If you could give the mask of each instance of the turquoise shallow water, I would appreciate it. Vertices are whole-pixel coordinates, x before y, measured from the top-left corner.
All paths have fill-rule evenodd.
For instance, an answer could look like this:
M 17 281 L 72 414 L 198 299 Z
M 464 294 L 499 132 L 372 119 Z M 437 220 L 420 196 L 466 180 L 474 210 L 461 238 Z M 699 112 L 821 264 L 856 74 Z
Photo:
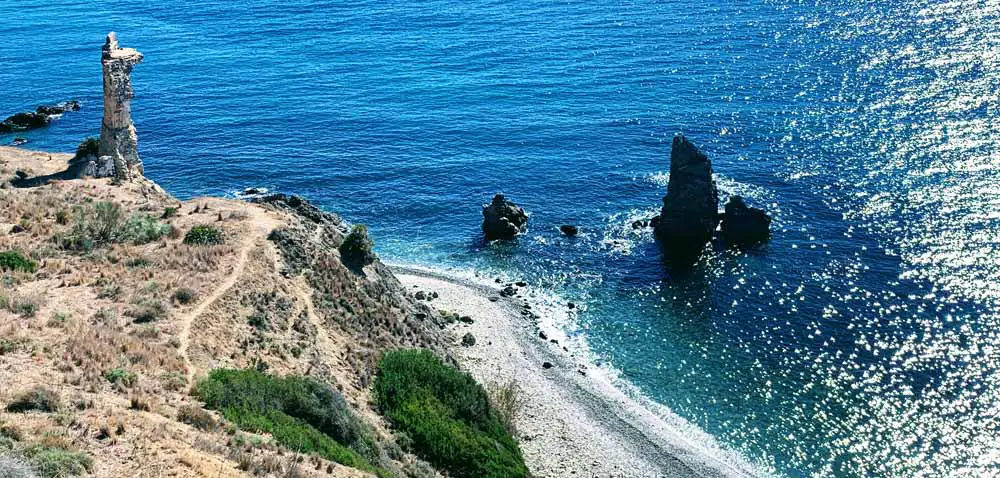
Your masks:
M 8 114 L 49 102 L 79 97 L 85 108 L 27 136 L 38 149 L 71 151 L 83 136 L 97 133 L 101 116 L 100 46 L 108 30 L 147 56 L 135 72 L 135 117 L 148 175 L 178 196 L 229 193 L 251 185 L 301 193 L 350 220 L 371 224 L 380 255 L 391 260 L 517 277 L 583 306 L 566 333 L 586 340 L 598 360 L 609 363 L 640 390 L 760 465 L 787 476 L 980 476 L 1000 474 L 1000 283 L 1000 108 L 1000 3 L 994 0 L 834 2 L 758 1 L 459 2 L 339 3 L 314 0 L 205 1 L 7 1 L 1 2 L 0 113 Z M 723 193 L 740 193 L 775 216 L 775 237 L 768 247 L 748 254 L 710 253 L 688 275 L 669 274 L 649 233 L 631 230 L 630 221 L 654 213 L 665 190 L 670 138 L 683 131 L 713 159 Z M 479 205 L 500 189 L 533 213 L 529 233 L 511 245 L 484 245 L 478 237 Z M 573 241 L 556 231 L 562 223 L 580 224 L 584 234 Z

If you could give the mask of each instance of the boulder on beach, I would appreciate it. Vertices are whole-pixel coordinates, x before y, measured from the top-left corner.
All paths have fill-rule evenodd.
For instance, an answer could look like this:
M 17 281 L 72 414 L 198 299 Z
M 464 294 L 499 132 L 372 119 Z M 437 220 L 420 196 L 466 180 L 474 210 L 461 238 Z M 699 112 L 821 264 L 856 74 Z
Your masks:
M 771 218 L 761 209 L 748 207 L 741 196 L 731 196 L 726 205 L 721 224 L 721 235 L 728 245 L 739 248 L 749 247 L 767 241 L 770 236 L 770 228 Z
M 654 222 L 656 236 L 671 254 L 697 255 L 706 243 L 710 242 L 718 225 L 718 195 L 710 160 L 682 135 L 674 136 L 671 153 L 670 174 L 667 193 L 664 197 L 660 216 Z
M 482 227 L 486 240 L 490 241 L 499 239 L 506 240 L 513 238 L 524 231 L 528 217 L 524 209 L 505 199 L 503 194 L 499 193 L 494 196 L 490 204 L 483 206 L 483 222 Z

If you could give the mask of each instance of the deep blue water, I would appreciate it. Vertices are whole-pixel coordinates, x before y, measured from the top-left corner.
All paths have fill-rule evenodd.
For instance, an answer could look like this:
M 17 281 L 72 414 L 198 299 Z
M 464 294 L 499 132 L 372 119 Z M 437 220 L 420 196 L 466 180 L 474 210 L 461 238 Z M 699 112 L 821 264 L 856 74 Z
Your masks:
M 101 114 L 100 47 L 108 30 L 147 56 L 134 72 L 134 115 L 148 175 L 179 197 L 225 194 L 253 185 L 300 193 L 354 221 L 371 224 L 380 255 L 391 260 L 521 278 L 584 307 L 565 330 L 643 391 L 764 468 L 789 476 L 983 476 L 1000 474 L 1000 97 L 1000 1 L 740 1 L 491 2 L 479 0 L 340 4 L 318 0 L 60 1 L 0 1 L 0 115 L 77 97 L 85 108 L 27 136 L 35 149 L 71 151 L 84 136 L 98 134 Z M 665 191 L 671 137 L 682 131 L 712 158 L 723 193 L 740 193 L 775 216 L 775 235 L 768 247 L 749 253 L 713 252 L 687 274 L 669 274 L 649 233 L 630 229 L 630 220 L 654 214 Z M 479 238 L 480 205 L 500 190 L 532 212 L 529 234 L 508 245 L 483 245 Z M 557 225 L 578 223 L 585 234 L 573 241 L 560 236 Z

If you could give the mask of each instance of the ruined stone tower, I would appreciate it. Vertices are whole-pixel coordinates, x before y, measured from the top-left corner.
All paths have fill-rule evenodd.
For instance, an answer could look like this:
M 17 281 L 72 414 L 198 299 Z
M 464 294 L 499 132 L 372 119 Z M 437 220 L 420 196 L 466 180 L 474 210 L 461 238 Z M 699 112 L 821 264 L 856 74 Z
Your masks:
M 131 100 L 134 96 L 130 75 L 134 66 L 143 60 L 143 55 L 133 48 L 120 48 L 116 33 L 110 32 L 107 37 L 102 56 L 104 97 L 104 113 L 101 131 L 99 149 L 100 163 L 113 163 L 114 177 L 120 181 L 129 181 L 142 175 L 143 167 L 137 151 L 137 135 L 131 116 Z

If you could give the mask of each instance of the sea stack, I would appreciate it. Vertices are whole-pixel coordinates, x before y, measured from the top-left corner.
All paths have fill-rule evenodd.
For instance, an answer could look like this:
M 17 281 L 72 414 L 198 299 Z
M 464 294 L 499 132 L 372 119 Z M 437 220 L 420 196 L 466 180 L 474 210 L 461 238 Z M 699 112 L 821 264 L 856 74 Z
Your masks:
M 739 248 L 747 248 L 765 242 L 769 239 L 771 218 L 763 210 L 746 206 L 742 196 L 730 196 L 725 208 L 725 212 L 721 224 L 721 236 L 729 246 Z
M 131 100 L 134 96 L 130 75 L 134 66 L 143 60 L 143 55 L 133 48 L 120 48 L 116 33 L 110 32 L 107 37 L 103 50 L 102 58 L 104 89 L 104 113 L 100 139 L 99 152 L 100 162 L 112 161 L 114 165 L 114 176 L 117 181 L 130 181 L 143 175 L 143 168 L 137 150 L 137 135 L 131 116 Z
M 674 136 L 671 153 L 670 174 L 667 193 L 664 197 L 660 216 L 654 220 L 655 234 L 670 255 L 695 256 L 701 251 L 705 244 L 711 241 L 719 222 L 718 205 L 718 195 L 711 163 L 707 157 L 682 135 Z
M 512 239 L 523 231 L 528 219 L 525 210 L 505 198 L 503 194 L 499 193 L 494 196 L 491 203 L 483 206 L 483 214 L 484 218 L 482 228 L 487 241 L 502 239 Z

